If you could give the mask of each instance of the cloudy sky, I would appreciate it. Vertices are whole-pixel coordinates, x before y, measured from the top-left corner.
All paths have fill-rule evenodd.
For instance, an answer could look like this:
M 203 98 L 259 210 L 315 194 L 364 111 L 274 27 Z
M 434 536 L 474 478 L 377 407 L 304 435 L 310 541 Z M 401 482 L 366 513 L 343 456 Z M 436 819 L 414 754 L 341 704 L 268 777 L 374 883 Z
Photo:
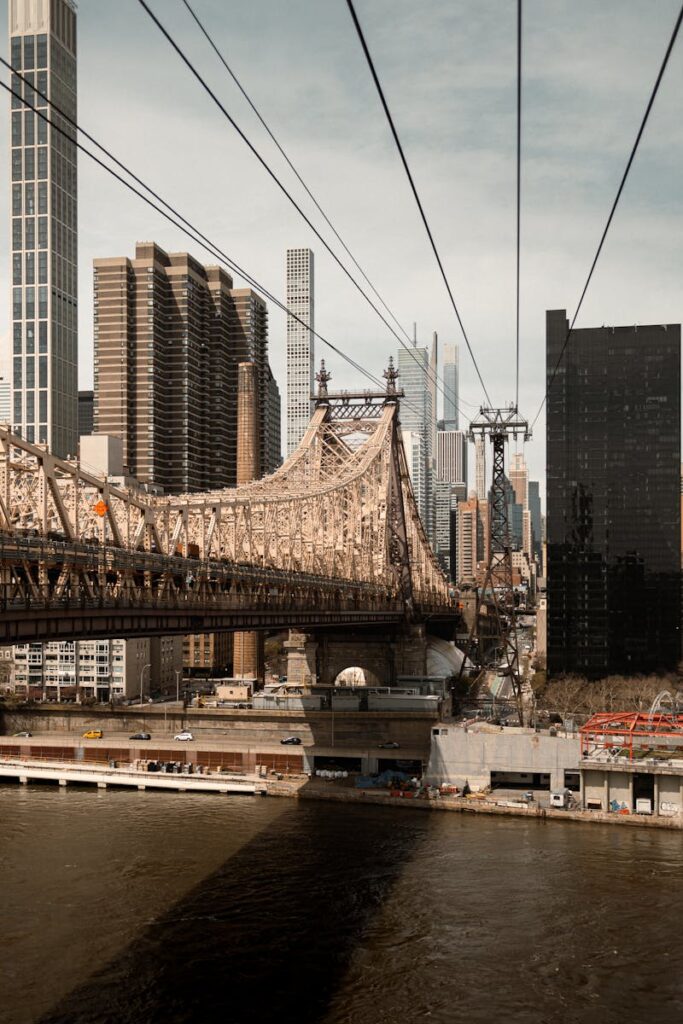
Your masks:
M 515 120 L 515 0 L 358 0 L 357 8 L 491 399 L 501 405 L 514 398 Z M 241 81 L 378 290 L 409 332 L 416 321 L 419 340 L 462 341 L 343 0 L 190 0 Z M 521 409 L 532 420 L 544 394 L 544 309 L 574 309 L 676 18 L 679 0 L 525 0 L 524 56 Z M 79 0 L 79 121 L 271 291 L 284 299 L 284 253 L 287 246 L 309 245 L 316 256 L 316 329 L 377 375 L 398 346 L 165 41 L 137 0 Z M 683 317 L 683 44 L 679 39 L 578 325 L 680 322 Z M 92 383 L 92 259 L 132 253 L 136 240 L 153 239 L 170 250 L 188 249 L 207 263 L 212 258 L 81 155 L 79 159 L 80 385 Z M 149 2 L 256 145 L 313 218 L 315 212 L 179 0 Z M 270 362 L 284 392 L 285 316 L 270 311 Z M 463 406 L 471 411 L 483 398 L 474 371 L 461 343 Z M 318 345 L 339 387 L 360 384 L 355 371 Z M 533 477 L 544 474 L 543 417 L 527 450 Z M 0 291 L 8 296 L 8 246 L 0 246 Z M 8 168 L 7 129 L 0 134 L 0 167 Z M 0 306 L 0 339 L 7 336 L 9 303 Z M 1 204 L 0 238 L 8 239 L 7 200 Z M 6 32 L 8 0 L 1 0 L 2 27 Z

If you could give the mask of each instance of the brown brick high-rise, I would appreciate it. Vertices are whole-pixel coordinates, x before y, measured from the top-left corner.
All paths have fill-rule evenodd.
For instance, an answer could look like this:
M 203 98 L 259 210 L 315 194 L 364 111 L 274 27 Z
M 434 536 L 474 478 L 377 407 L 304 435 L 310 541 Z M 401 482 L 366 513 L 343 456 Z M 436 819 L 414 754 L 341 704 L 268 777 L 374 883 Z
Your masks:
M 267 308 L 263 299 L 250 289 L 233 289 L 231 276 L 219 266 L 203 266 L 187 253 L 167 253 L 153 242 L 137 244 L 135 257 L 94 260 L 95 377 L 95 432 L 122 437 L 125 465 L 140 481 L 161 486 L 169 494 L 232 486 L 236 484 L 237 442 L 237 363 L 247 360 L 256 364 L 259 417 L 265 423 L 276 395 L 272 393 L 267 354 Z M 264 471 L 274 469 L 273 454 L 279 443 L 259 453 Z

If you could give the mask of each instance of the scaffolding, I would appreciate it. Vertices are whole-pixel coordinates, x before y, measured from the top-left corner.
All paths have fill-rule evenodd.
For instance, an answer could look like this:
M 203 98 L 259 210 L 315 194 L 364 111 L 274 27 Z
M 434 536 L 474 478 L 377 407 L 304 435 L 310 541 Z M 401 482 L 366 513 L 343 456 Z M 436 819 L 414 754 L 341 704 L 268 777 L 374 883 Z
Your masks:
M 646 754 L 659 755 L 669 759 L 683 759 L 683 714 L 652 712 L 595 713 L 580 729 L 581 759 L 609 756 L 614 758 L 627 756 L 630 762 Z

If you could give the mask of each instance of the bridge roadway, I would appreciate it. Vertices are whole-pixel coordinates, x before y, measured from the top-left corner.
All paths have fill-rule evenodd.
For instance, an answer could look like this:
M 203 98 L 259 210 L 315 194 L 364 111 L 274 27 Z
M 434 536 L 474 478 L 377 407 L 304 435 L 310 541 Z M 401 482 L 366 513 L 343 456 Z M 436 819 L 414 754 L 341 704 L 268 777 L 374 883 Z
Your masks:
M 406 607 L 400 596 L 381 586 L 360 581 L 223 562 L 168 556 L 146 551 L 135 552 L 21 536 L 0 536 L 0 561 L 20 567 L 25 578 L 21 589 L 9 581 L 0 586 L 0 644 L 88 638 L 111 638 L 244 630 L 316 629 L 341 625 L 360 626 L 401 625 L 406 619 Z M 436 603 L 414 609 L 415 619 L 428 618 L 447 630 L 457 621 L 453 606 Z M 134 585 L 117 591 L 116 582 L 126 573 Z M 63 567 L 67 563 L 81 580 L 64 579 Z M 92 587 L 83 586 L 86 573 L 91 575 Z

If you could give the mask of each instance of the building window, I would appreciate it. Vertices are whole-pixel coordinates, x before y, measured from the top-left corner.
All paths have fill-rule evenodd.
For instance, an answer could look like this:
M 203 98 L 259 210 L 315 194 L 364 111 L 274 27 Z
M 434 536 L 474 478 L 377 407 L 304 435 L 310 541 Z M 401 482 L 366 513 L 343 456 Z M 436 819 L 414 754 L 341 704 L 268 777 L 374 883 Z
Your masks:
M 35 37 L 31 36 L 26 36 L 24 39 L 24 69 L 33 69 L 35 66 Z
M 43 68 L 47 67 L 47 34 L 42 34 L 37 36 L 37 57 L 36 66 L 39 68 Z

